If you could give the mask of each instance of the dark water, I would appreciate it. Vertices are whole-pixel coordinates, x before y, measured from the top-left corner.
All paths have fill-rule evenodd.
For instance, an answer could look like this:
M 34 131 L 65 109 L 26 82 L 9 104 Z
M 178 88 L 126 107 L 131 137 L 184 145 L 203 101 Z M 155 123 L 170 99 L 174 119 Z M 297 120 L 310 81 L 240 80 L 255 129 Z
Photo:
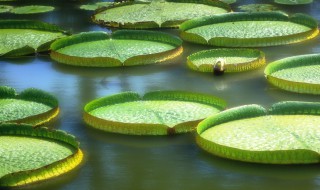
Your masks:
M 272 103 L 284 100 L 320 101 L 319 96 L 307 95 L 300 95 L 283 91 L 269 85 L 264 77 L 263 68 L 255 71 L 236 74 L 229 74 L 216 78 L 208 74 L 194 72 L 186 68 L 186 56 L 193 52 L 209 48 L 209 47 L 185 43 L 183 55 L 171 61 L 166 65 L 152 65 L 140 67 L 116 68 L 80 68 L 62 65 L 55 63 L 46 55 L 13 59 L 0 59 L 0 85 L 7 85 L 15 88 L 19 91 L 31 87 L 43 89 L 53 94 L 59 99 L 61 110 L 60 118 L 55 124 L 55 128 L 64 130 L 77 136 L 85 153 L 85 162 L 77 170 L 47 182 L 27 187 L 27 189 L 121 189 L 139 190 L 148 189 L 161 190 L 165 189 L 238 190 L 249 190 L 253 189 L 270 190 L 290 189 L 295 190 L 320 190 L 320 174 L 319 165 L 278 166 L 251 164 L 227 160 L 212 156 L 199 149 L 194 142 L 194 134 L 188 134 L 169 137 L 138 137 L 105 133 L 86 127 L 82 119 L 82 109 L 85 104 L 95 98 L 125 91 L 136 91 L 142 94 L 149 91 L 158 90 L 185 90 L 212 94 L 225 99 L 230 107 L 247 104 L 260 104 L 269 107 Z M 65 29 L 74 33 L 97 30 L 107 30 L 90 22 L 91 12 L 79 10 L 80 2 L 66 1 L 44 1 L 36 0 L 32 4 L 53 5 L 57 7 L 56 12 L 26 16 L 20 16 L 9 14 L 1 14 L 0 18 L 20 18 L 37 19 L 57 24 Z M 289 56 L 312 53 L 320 53 L 320 37 L 309 41 L 297 44 L 275 47 L 261 48 L 266 54 L 268 63 L 275 60 Z M 320 0 L 315 0 L 314 4 L 299 6 L 279 6 L 290 13 L 301 12 L 310 14 L 320 21 Z M 233 9 L 242 4 L 267 2 L 269 1 L 237 0 L 242 3 L 233 4 Z M 4 2 L 0 4 L 15 4 L 20 5 L 31 4 L 31 0 L 20 2 Z M 178 34 L 178 30 L 165 30 L 170 33 Z

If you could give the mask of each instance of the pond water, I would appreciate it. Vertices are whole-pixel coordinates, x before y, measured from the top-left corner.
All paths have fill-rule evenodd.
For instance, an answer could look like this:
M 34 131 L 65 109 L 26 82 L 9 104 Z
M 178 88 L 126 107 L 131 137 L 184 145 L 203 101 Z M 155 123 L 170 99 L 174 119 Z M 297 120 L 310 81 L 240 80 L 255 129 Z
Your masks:
M 320 189 L 320 171 L 317 165 L 280 166 L 251 164 L 227 160 L 209 155 L 196 146 L 194 139 L 194 134 L 189 134 L 165 137 L 140 137 L 114 134 L 101 132 L 87 127 L 82 120 L 83 106 L 95 98 L 125 91 L 135 91 L 141 94 L 149 91 L 160 90 L 183 90 L 206 93 L 218 96 L 225 99 L 230 107 L 247 104 L 259 104 L 267 107 L 278 101 L 289 100 L 320 101 L 319 96 L 294 94 L 280 90 L 268 84 L 263 73 L 264 68 L 253 71 L 236 74 L 226 74 L 220 77 L 214 77 L 210 74 L 194 72 L 186 67 L 186 56 L 194 52 L 211 48 L 206 46 L 184 43 L 184 51 L 182 55 L 164 65 L 155 65 L 119 68 L 81 68 L 63 65 L 51 61 L 49 56 L 43 55 L 11 59 L 0 59 L 0 85 L 8 85 L 20 91 L 26 88 L 33 87 L 45 90 L 55 95 L 59 100 L 61 111 L 60 117 L 54 124 L 55 128 L 64 130 L 75 135 L 81 143 L 81 147 L 85 154 L 85 162 L 77 170 L 47 182 L 27 187 L 26 189 L 100 189 L 128 189 L 132 190 L 155 189 L 181 189 L 248 190 L 253 189 L 270 190 L 290 189 L 299 190 L 315 190 Z M 54 5 L 57 9 L 53 12 L 44 14 L 26 15 L 0 14 L 1 18 L 24 18 L 41 20 L 56 24 L 74 33 L 97 30 L 108 30 L 90 22 L 90 12 L 77 9 L 81 2 L 69 1 L 38 1 L 4 2 L 0 4 L 24 5 L 29 4 Z M 312 53 L 320 53 L 320 37 L 315 39 L 297 44 L 273 47 L 258 48 L 266 53 L 267 62 L 291 56 Z M 312 5 L 292 6 L 278 6 L 290 13 L 300 12 L 310 14 L 320 21 L 320 1 L 316 0 Z M 251 3 L 268 3 L 263 0 L 238 0 L 242 3 L 232 4 L 233 11 L 239 5 Z M 179 34 L 178 30 L 163 30 L 175 34 Z

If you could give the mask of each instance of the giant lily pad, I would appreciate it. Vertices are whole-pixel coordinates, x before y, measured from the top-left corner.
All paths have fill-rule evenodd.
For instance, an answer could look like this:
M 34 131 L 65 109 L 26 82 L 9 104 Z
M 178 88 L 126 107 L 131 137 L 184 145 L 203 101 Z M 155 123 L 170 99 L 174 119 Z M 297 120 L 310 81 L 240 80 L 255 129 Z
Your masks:
M 49 12 L 54 10 L 54 7 L 50 6 L 33 5 L 29 5 L 31 6 L 24 6 L 13 8 L 11 11 L 11 13 L 18 14 L 31 14 L 42 13 Z
M 264 53 L 258 50 L 252 49 L 214 49 L 210 50 L 206 50 L 195 53 L 187 57 L 187 61 L 188 67 L 194 70 L 202 72 L 213 72 L 213 68 L 217 61 L 223 59 L 225 64 L 224 67 L 225 72 L 238 72 L 256 69 L 256 68 L 260 67 L 265 64 L 265 57 Z
M 182 31 L 181 35 L 184 40 L 196 43 L 218 46 L 241 47 L 270 46 L 294 43 L 314 38 L 319 33 L 317 21 L 311 17 L 303 14 L 296 14 L 290 17 L 289 17 L 283 13 L 275 12 L 261 12 L 259 13 L 234 13 L 217 15 L 186 21 L 179 27 Z
M 294 5 L 305 4 L 309 4 L 313 2 L 313 0 L 274 0 L 274 2 L 279 4 Z
M 58 40 L 51 45 L 51 58 L 61 63 L 79 66 L 104 67 L 126 66 L 147 64 L 159 62 L 172 58 L 178 55 L 182 52 L 182 41 L 177 37 L 165 33 L 149 31 L 132 31 L 129 30 L 125 31 L 117 31 L 110 35 L 110 34 L 102 32 L 92 32 L 82 33 Z
M 5 187 L 22 186 L 28 184 L 37 182 L 58 176 L 67 172 L 75 168 L 81 162 L 83 155 L 77 142 L 74 137 L 62 131 L 54 130 L 49 130 L 46 128 L 38 128 L 34 129 L 31 125 L 3 124 L 0 127 L 0 151 L 1 155 L 0 160 L 0 187 Z
M 12 88 L 4 86 L 0 86 L 0 123 L 7 122 L 26 123 L 34 125 L 41 125 L 48 122 L 57 117 L 58 113 L 59 113 L 58 102 L 56 98 L 46 92 L 36 89 L 31 88 L 25 90 L 19 94 L 16 94 L 15 90 Z
M 302 93 L 315 94 L 320 94 L 320 54 L 311 54 L 309 55 L 303 55 L 291 57 L 279 60 L 269 64 L 265 69 L 265 74 L 269 82 L 274 85 L 282 89 L 294 92 Z
M 8 57 L 13 56 L 18 56 L 30 54 L 37 52 L 47 51 L 51 43 L 56 39 L 65 36 L 64 31 L 58 27 L 54 25 L 38 21 L 22 20 L 0 20 L 0 56 L 4 56 Z
M 193 93 L 169 91 L 165 91 L 161 92 L 150 92 L 141 97 L 137 93 L 127 92 L 98 99 L 88 103 L 85 107 L 84 119 L 86 123 L 95 128 L 106 131 L 125 134 L 140 135 L 163 135 L 188 132 L 192 130 L 199 121 L 210 115 L 217 113 L 225 107 L 225 102 L 217 97 L 206 95 Z
M 216 14 L 226 13 L 230 11 L 230 7 L 225 3 L 215 0 L 202 0 L 198 1 L 190 0 L 156 0 L 149 2 L 132 2 L 120 4 L 113 7 L 106 8 L 106 9 L 94 15 L 93 18 L 94 22 L 107 26 L 115 27 L 128 28 L 148 28 L 171 27 L 177 27 L 184 21 L 194 18 Z
M 220 113 L 206 119 L 199 124 L 197 128 L 197 142 L 200 147 L 212 154 L 226 158 L 249 162 L 277 164 L 291 164 L 316 163 L 320 162 L 320 104 L 307 102 L 283 102 L 274 104 L 267 115 L 267 110 L 257 105 L 249 105 L 231 109 Z

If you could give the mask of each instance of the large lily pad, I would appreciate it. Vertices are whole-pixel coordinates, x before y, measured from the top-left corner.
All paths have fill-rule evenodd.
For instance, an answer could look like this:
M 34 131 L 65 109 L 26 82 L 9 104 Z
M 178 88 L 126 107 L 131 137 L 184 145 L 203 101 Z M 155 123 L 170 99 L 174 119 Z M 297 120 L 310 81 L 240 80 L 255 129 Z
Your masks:
M 225 106 L 225 102 L 217 97 L 206 95 L 193 93 L 169 91 L 165 91 L 161 92 L 154 92 L 148 93 L 141 97 L 136 93 L 127 92 L 94 100 L 86 105 L 84 109 L 85 110 L 84 119 L 86 123 L 95 128 L 110 132 L 135 135 L 163 135 L 188 132 L 192 130 L 198 122 L 208 116 L 216 113 L 222 110 Z
M 211 15 L 225 13 L 230 11 L 230 7 L 225 3 L 215 0 L 202 0 L 198 1 L 190 0 L 155 0 L 150 2 L 130 2 L 117 5 L 113 7 L 106 8 L 106 10 L 99 12 L 93 16 L 93 21 L 106 26 L 126 28 L 146 28 L 173 27 L 177 27 L 184 21 L 194 18 Z
M 273 105 L 268 114 L 264 108 L 256 105 L 251 105 L 235 108 L 222 112 L 203 121 L 198 125 L 197 132 L 197 141 L 200 147 L 213 154 L 223 157 L 231 159 L 249 162 L 277 164 L 289 164 L 316 163 L 320 162 L 320 105 L 319 103 L 299 102 L 282 102 Z
M 53 11 L 55 8 L 51 6 L 34 5 L 29 5 L 31 6 L 26 6 L 16 7 L 10 10 L 12 11 L 9 12 L 16 14 L 30 14 L 43 13 Z
M 312 0 L 274 0 L 274 2 L 280 4 L 293 5 L 308 4 L 312 3 L 314 1 Z
M 192 20 L 184 22 L 179 28 L 182 30 L 181 37 L 185 40 L 196 43 L 218 46 L 241 47 L 270 46 L 295 43 L 313 38 L 319 34 L 317 21 L 311 17 L 303 14 L 296 14 L 290 17 L 283 13 L 275 12 L 262 12 L 260 13 L 235 13 L 216 15 Z
M 309 55 L 303 55 L 291 57 L 279 60 L 269 64 L 265 69 L 265 74 L 269 82 L 274 85 L 282 89 L 294 92 L 302 93 L 315 94 L 320 94 L 320 54 L 311 54 Z
M 54 25 L 38 21 L 24 20 L 0 20 L 0 56 L 4 56 L 9 57 L 14 56 L 18 56 L 30 54 L 37 52 L 47 51 L 51 43 L 58 38 L 65 36 L 64 31 L 58 27 Z
M 44 180 L 61 175 L 75 168 L 81 162 L 83 155 L 77 142 L 74 137 L 62 131 L 54 130 L 49 130 L 46 128 L 40 128 L 34 129 L 31 125 L 2 124 L 0 127 L 0 151 L 1 155 L 0 160 L 0 187 L 7 187 L 20 186 Z
M 58 102 L 56 98 L 46 92 L 36 89 L 31 88 L 25 90 L 19 94 L 16 94 L 15 90 L 12 88 L 4 86 L 0 86 L 0 123 L 7 122 L 26 123 L 31 124 L 36 126 L 41 125 L 48 122 L 57 117 L 58 113 L 59 113 Z
M 265 57 L 264 53 L 258 50 L 252 49 L 213 49 L 211 50 L 206 50 L 195 53 L 187 57 L 187 61 L 188 67 L 194 70 L 202 72 L 213 72 L 214 66 L 218 60 L 224 60 L 224 68 L 225 72 L 239 72 L 251 70 L 255 69 L 264 65 L 265 63 Z
M 161 62 L 172 58 L 178 55 L 182 52 L 182 41 L 177 37 L 165 33 L 149 31 L 139 31 L 124 30 L 120 31 L 116 31 L 112 35 L 104 32 L 92 32 L 82 33 L 58 40 L 51 45 L 51 58 L 61 63 L 79 66 L 104 67 L 126 66 L 147 64 Z

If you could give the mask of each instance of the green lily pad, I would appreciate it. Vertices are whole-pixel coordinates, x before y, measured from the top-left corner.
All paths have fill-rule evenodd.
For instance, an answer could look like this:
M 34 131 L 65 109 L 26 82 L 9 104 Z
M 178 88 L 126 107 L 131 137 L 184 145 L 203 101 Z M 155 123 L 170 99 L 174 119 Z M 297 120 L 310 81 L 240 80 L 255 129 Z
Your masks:
M 225 3 L 230 4 L 234 3 L 238 0 L 219 0 Z
M 38 21 L 24 20 L 0 20 L 0 56 L 8 57 L 26 55 L 38 52 L 48 51 L 50 43 L 58 38 L 65 36 L 64 31 L 57 26 L 42 22 Z
M 319 142 L 320 134 L 320 104 L 307 102 L 282 102 L 276 104 L 268 111 L 257 105 L 251 105 L 234 108 L 220 113 L 214 116 L 208 118 L 200 123 L 197 128 L 197 142 L 200 147 L 212 154 L 226 158 L 249 162 L 277 164 L 293 164 L 320 163 L 320 140 Z
M 75 168 L 81 162 L 83 155 L 77 142 L 74 137 L 62 131 L 54 130 L 49 130 L 46 128 L 40 128 L 34 129 L 31 125 L 3 124 L 0 127 L 0 151 L 1 155 L 0 160 L 0 187 L 10 187 L 21 186 L 55 177 L 65 173 Z
M 294 5 L 305 4 L 309 4 L 313 2 L 313 0 L 274 0 L 274 2 L 279 4 Z
M 0 13 L 4 13 L 9 12 L 12 8 L 13 10 L 13 6 L 5 5 L 0 5 Z
M 16 94 L 16 91 L 12 88 L 4 86 L 0 86 L 0 123 L 7 122 L 26 123 L 31 124 L 36 126 L 41 125 L 48 122 L 57 117 L 58 113 L 59 113 L 58 102 L 56 98 L 46 92 L 36 89 L 31 88 L 25 90 L 19 94 Z
M 206 95 L 186 92 L 166 91 L 161 92 L 150 92 L 141 97 L 137 93 L 127 92 L 106 97 L 95 100 L 87 104 L 84 109 L 85 110 L 84 119 L 87 124 L 98 129 L 110 132 L 135 135 L 163 135 L 188 132 L 192 130 L 198 122 L 208 116 L 220 112 L 225 106 L 225 102 L 217 97 Z
M 184 40 L 196 43 L 218 46 L 239 47 L 246 47 L 269 46 L 288 44 L 295 43 L 316 37 L 319 33 L 317 21 L 311 17 L 303 14 L 296 14 L 289 17 L 283 13 L 277 12 L 262 12 L 258 13 L 233 13 L 217 15 L 186 21 L 179 27 L 182 31 L 181 36 Z
M 241 11 L 248 12 L 264 12 L 279 11 L 279 9 L 275 6 L 271 4 L 246 4 L 248 5 L 243 5 L 239 6 L 239 8 Z
M 264 65 L 265 63 L 265 57 L 264 53 L 258 50 L 252 49 L 213 49 L 211 50 L 206 50 L 194 53 L 187 57 L 187 64 L 189 68 L 197 71 L 204 72 L 210 72 L 212 73 L 214 69 L 213 69 L 218 60 L 223 60 L 224 64 L 224 72 L 239 72 L 251 70 L 255 69 Z
M 309 55 L 303 55 L 291 57 L 279 60 L 269 64 L 265 69 L 265 74 L 269 82 L 274 85 L 282 89 L 294 92 L 302 93 L 315 94 L 320 94 L 320 54 L 311 54 Z
M 51 58 L 61 63 L 79 66 L 104 67 L 126 66 L 139 65 L 161 62 L 172 58 L 178 55 L 182 52 L 182 41 L 177 37 L 165 33 L 149 31 L 139 31 L 124 30 L 120 31 L 116 31 L 112 35 L 104 32 L 90 32 L 78 34 L 58 40 L 51 45 Z
M 51 6 L 32 5 L 28 6 L 24 6 L 18 7 L 11 9 L 11 11 L 9 12 L 16 14 L 30 14 L 43 13 L 53 11 L 55 8 Z
M 125 28 L 157 28 L 161 27 L 168 28 L 177 27 L 184 21 L 194 18 L 211 15 L 225 13 L 229 12 L 230 8 L 227 4 L 220 1 L 214 0 L 201 0 L 196 2 L 192 0 L 155 0 L 149 3 L 137 2 L 129 2 L 120 4 L 97 13 L 93 17 L 93 21 L 99 24 L 107 26 Z
M 80 9 L 85 10 L 93 11 L 99 9 L 106 7 L 110 7 L 110 6 L 114 5 L 114 2 L 99 2 L 92 4 L 88 4 L 82 5 L 81 4 Z

